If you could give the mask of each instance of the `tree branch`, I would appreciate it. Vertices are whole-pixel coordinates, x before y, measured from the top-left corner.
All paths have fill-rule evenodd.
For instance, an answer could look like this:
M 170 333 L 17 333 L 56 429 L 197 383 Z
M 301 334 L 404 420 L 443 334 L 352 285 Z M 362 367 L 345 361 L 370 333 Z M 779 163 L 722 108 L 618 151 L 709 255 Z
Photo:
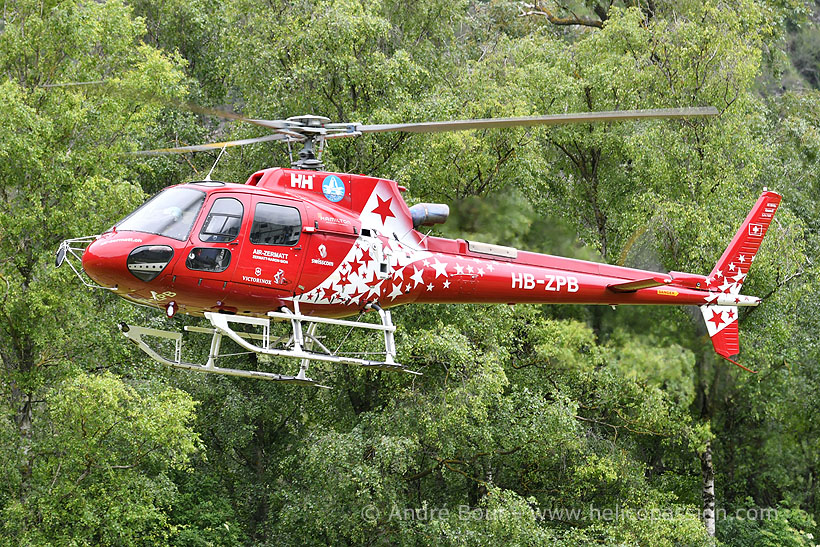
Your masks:
M 596 19 L 578 16 L 568 17 L 558 17 L 548 10 L 540 7 L 535 4 L 524 4 L 524 7 L 529 8 L 528 12 L 521 9 L 520 17 L 533 16 L 544 16 L 551 24 L 559 26 L 582 26 L 598 28 L 603 28 L 603 21 Z

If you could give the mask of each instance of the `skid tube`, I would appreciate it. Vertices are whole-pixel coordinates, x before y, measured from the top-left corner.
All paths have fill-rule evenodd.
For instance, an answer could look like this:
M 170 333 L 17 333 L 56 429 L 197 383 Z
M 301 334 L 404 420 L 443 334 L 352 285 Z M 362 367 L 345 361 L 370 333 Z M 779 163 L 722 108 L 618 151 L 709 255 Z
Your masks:
M 318 361 L 360 366 L 366 368 L 391 371 L 398 371 L 420 375 L 395 362 L 396 352 L 394 338 L 395 327 L 392 323 L 390 313 L 375 304 L 369 306 L 380 314 L 381 324 L 301 315 L 298 302 L 294 300 L 294 312 L 284 307 L 277 311 L 268 313 L 266 318 L 229 315 L 207 312 L 205 316 L 214 328 L 187 326 L 183 328 L 187 332 L 212 335 L 208 360 L 204 365 L 182 361 L 182 347 L 183 333 L 123 324 L 119 325 L 122 333 L 148 355 L 159 363 L 181 369 L 327 388 L 306 376 L 310 361 Z M 372 330 L 382 331 L 385 345 L 384 361 L 374 361 L 341 355 L 328 349 L 320 340 L 316 333 L 319 324 L 325 324 Z M 248 352 L 264 355 L 300 359 L 300 371 L 294 376 L 285 375 L 261 371 L 226 368 L 217 366 L 222 340 L 226 336 Z M 152 348 L 142 337 L 152 337 L 174 341 L 174 354 L 172 358 L 165 357 Z M 286 320 L 290 322 L 292 331 L 289 337 L 270 338 L 270 319 Z M 261 328 L 261 333 L 237 332 L 231 324 L 248 325 Z

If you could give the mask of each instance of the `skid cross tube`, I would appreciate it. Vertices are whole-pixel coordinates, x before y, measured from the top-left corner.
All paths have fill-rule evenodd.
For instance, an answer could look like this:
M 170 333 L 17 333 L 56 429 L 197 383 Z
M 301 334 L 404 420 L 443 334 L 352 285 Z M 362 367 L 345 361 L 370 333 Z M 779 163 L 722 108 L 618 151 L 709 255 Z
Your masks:
M 399 370 L 413 373 L 394 361 L 395 347 L 393 340 L 393 334 L 395 327 L 390 321 L 389 312 L 380 313 L 382 324 L 367 323 L 302 315 L 297 312 L 286 311 L 269 312 L 268 318 L 245 317 L 206 312 L 205 316 L 218 330 L 245 349 L 259 354 L 353 365 L 386 370 Z M 302 323 L 337 325 L 383 331 L 385 335 L 385 361 L 376 361 L 349 357 L 333 353 L 322 353 L 307 351 L 304 347 L 305 341 L 302 327 Z M 263 333 L 262 345 L 256 345 L 244 338 L 244 333 L 237 332 L 229 324 L 234 323 L 252 325 L 263 328 L 266 333 L 269 329 L 269 318 L 288 319 L 291 323 L 293 334 L 291 347 L 284 349 L 271 347 L 268 336 Z
M 211 328 L 191 326 L 184 327 L 184 332 L 211 335 L 211 343 L 205 365 L 182 361 L 182 342 L 184 333 L 122 324 L 121 329 L 123 334 L 154 360 L 162 364 L 176 368 L 234 376 L 245 377 L 320 387 L 325 387 L 306 376 L 311 361 L 316 361 L 352 365 L 376 369 L 421 374 L 407 369 L 395 361 L 394 325 L 388 312 L 375 305 L 371 307 L 379 313 L 381 324 L 307 316 L 301 313 L 298 302 L 294 302 L 294 312 L 287 308 L 268 313 L 268 317 L 248 317 L 206 312 L 205 316 L 211 324 Z M 383 332 L 385 350 L 376 354 L 384 357 L 383 361 L 363 359 L 340 354 L 327 348 L 316 335 L 320 323 Z M 225 336 L 249 353 L 295 359 L 299 359 L 299 372 L 294 376 L 285 375 L 261 371 L 218 367 L 217 362 L 220 357 L 237 354 L 221 354 L 222 343 Z M 172 358 L 164 357 L 143 339 L 152 337 L 172 341 L 174 346 Z M 270 331 L 271 320 L 288 320 L 291 328 L 291 335 L 272 338 Z M 255 328 L 256 332 L 236 331 L 234 325 L 243 325 Z
M 175 368 L 203 372 L 215 373 L 225 375 L 274 381 L 328 388 L 308 378 L 302 378 L 260 371 L 225 368 L 215 366 L 216 357 L 213 350 L 218 350 L 221 334 L 214 331 L 208 362 L 204 365 L 186 362 L 181 360 L 181 346 L 183 334 L 179 332 L 173 332 L 150 328 L 122 324 L 120 328 L 124 335 L 133 342 L 143 351 L 159 363 Z M 147 336 L 173 340 L 175 345 L 174 359 L 167 359 L 153 349 L 143 340 L 143 336 Z

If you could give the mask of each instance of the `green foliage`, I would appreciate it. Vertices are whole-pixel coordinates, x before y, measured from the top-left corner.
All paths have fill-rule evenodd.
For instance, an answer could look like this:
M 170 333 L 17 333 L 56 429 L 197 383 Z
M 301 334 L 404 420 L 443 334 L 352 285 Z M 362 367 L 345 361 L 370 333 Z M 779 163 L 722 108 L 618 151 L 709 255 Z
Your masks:
M 811 86 L 815 44 L 805 5 L 798 1 L 667 2 L 633 3 L 562 2 L 557 14 L 597 18 L 603 27 L 553 26 L 542 16 L 521 17 L 519 2 L 306 0 L 298 2 L 30 2 L 5 3 L 0 28 L 0 293 L 0 535 L 2 544 L 115 544 L 228 545 L 251 544 L 550 544 L 709 545 L 702 521 L 701 454 L 711 445 L 717 476 L 717 540 L 728 545 L 810 545 L 818 531 L 818 359 L 817 269 L 820 162 L 820 98 L 815 90 L 765 94 L 790 52 L 795 68 Z M 423 377 L 313 365 L 310 373 L 334 389 L 322 391 L 166 370 L 132 353 L 112 326 L 125 315 L 141 314 L 108 296 L 81 292 L 73 280 L 50 264 L 59 240 L 103 231 L 150 193 L 207 171 L 216 157 L 206 154 L 135 161 L 123 154 L 137 149 L 259 135 L 260 128 L 240 128 L 172 108 L 168 100 L 233 109 L 254 117 L 278 118 L 307 113 L 366 123 L 557 113 L 569 111 L 716 105 L 718 118 L 401 136 L 387 135 L 331 142 L 324 158 L 331 169 L 386 176 L 410 187 L 411 201 L 447 200 L 454 213 L 440 233 L 556 254 L 668 270 L 708 273 L 763 185 L 784 194 L 783 204 L 744 289 L 767 300 L 741 317 L 742 362 L 762 372 L 744 375 L 714 357 L 700 322 L 682 310 L 515 306 L 411 306 L 395 310 L 399 359 Z M 288 162 L 282 147 L 260 146 L 227 152 L 214 177 L 239 182 L 260 167 Z M 757 520 L 739 517 L 736 509 L 773 508 L 778 513 Z M 369 351 L 374 342 L 354 333 L 346 342 L 357 351 Z M 277 370 L 283 363 L 256 362 Z
M 720 529 L 718 539 L 726 544 L 743 547 L 750 546 L 812 546 L 816 544 L 812 530 L 816 530 L 816 524 L 811 516 L 804 511 L 783 506 L 764 508 L 749 506 L 737 509 L 734 516 L 729 517 Z
M 188 395 L 177 389 L 149 385 L 129 386 L 113 374 L 87 375 L 82 373 L 63 382 L 47 394 L 49 402 L 48 413 L 41 419 L 49 424 L 48 430 L 40 434 L 34 449 L 34 464 L 27 492 L 19 499 L 7 498 L 8 504 L 4 507 L 3 534 L 9 544 L 43 544 L 73 542 L 104 544 L 154 544 L 169 537 L 165 508 L 175 489 L 168 472 L 173 469 L 184 469 L 201 442 L 191 426 L 196 404 Z M 7 484 L 2 494 L 7 495 L 12 484 Z

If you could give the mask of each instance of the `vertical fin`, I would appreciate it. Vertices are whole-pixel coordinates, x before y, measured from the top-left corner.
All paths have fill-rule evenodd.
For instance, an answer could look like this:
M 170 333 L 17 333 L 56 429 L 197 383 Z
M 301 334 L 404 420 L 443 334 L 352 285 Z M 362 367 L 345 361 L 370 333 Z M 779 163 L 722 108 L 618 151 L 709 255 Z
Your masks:
M 708 277 L 707 284 L 708 290 L 734 294 L 738 294 L 745 279 L 781 200 L 781 196 L 774 192 L 764 191 L 743 222 L 739 229 Z
M 730 304 L 731 295 L 737 295 L 734 303 L 741 303 L 748 298 L 739 295 L 742 286 L 781 200 L 781 196 L 774 192 L 764 191 L 750 211 L 707 279 L 707 287 L 711 293 L 706 299 L 710 304 L 699 306 L 716 353 L 736 365 L 750 372 L 754 372 L 730 358 L 739 352 L 738 307 Z

